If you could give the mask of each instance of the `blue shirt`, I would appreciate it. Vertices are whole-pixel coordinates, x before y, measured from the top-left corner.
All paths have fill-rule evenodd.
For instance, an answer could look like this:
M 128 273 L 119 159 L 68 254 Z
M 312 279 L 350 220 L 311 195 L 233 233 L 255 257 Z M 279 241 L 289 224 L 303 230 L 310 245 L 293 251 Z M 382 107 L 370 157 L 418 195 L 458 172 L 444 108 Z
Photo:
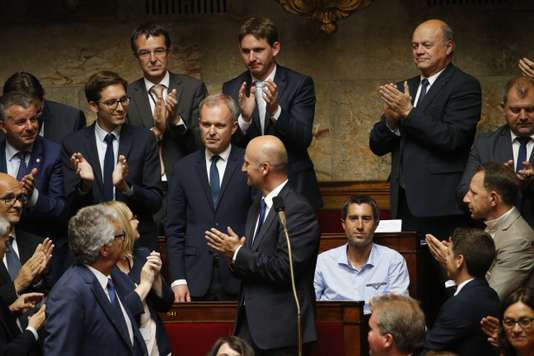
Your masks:
M 368 303 L 371 298 L 377 295 L 391 293 L 407 295 L 410 281 L 406 262 L 403 256 L 393 249 L 373 243 L 367 263 L 360 269 L 353 267 L 348 260 L 347 251 L 348 244 L 323 252 L 318 257 L 314 279 L 314 286 L 317 300 L 328 301 L 365 301 L 364 314 L 370 314 L 370 309 Z

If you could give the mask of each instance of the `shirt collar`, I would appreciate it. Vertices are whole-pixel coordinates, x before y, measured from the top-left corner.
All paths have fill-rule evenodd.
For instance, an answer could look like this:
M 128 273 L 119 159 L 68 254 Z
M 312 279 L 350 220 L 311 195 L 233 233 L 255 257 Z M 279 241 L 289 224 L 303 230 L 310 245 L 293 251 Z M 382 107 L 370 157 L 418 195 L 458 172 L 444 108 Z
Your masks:
M 14 156 L 21 151 L 18 150 L 14 147 L 6 140 L 6 153 L 8 158 L 9 156 L 9 161 L 16 157 Z M 25 152 L 31 153 L 30 152 L 32 151 L 33 145 Z
M 347 250 L 348 252 L 348 243 L 346 243 L 343 248 L 339 248 L 339 253 L 337 257 L 337 263 L 341 265 L 344 265 L 350 268 L 355 269 L 356 269 L 350 262 L 349 260 Z M 372 243 L 372 246 L 368 259 L 362 269 L 366 267 L 367 266 L 374 267 L 378 262 L 378 253 L 374 243 Z
M 167 70 L 165 75 L 160 82 L 155 84 L 150 81 L 146 78 L 144 78 L 144 82 L 147 94 L 149 91 L 154 85 L 159 84 L 163 85 L 168 89 L 170 85 L 170 79 L 169 70 L 168 72 Z
M 491 233 L 496 231 L 504 227 L 509 219 L 507 218 L 511 216 L 513 212 L 517 210 L 514 206 L 512 208 L 502 215 L 492 220 L 488 220 L 483 223 L 486 225 L 486 231 Z
M 516 141 L 516 138 L 520 137 L 517 135 L 510 129 L 512 144 L 514 141 L 515 139 Z M 534 134 L 530 136 L 533 141 L 534 139 Z
M 110 276 L 107 276 L 95 268 L 89 265 L 85 265 L 95 276 L 97 279 L 97 280 L 104 290 L 106 290 L 108 282 L 108 278 L 110 278 Z
M 105 142 L 104 140 L 108 132 L 101 127 L 99 126 L 98 122 L 95 122 L 95 132 L 98 138 L 101 142 Z M 119 140 L 120 136 L 120 131 L 122 126 L 118 126 L 118 127 L 114 129 L 111 133 L 114 135 L 117 140 Z
M 218 154 L 221 160 L 226 162 L 228 159 L 230 154 L 231 148 L 231 144 L 229 144 L 227 148 L 222 152 Z M 215 154 L 210 151 L 207 149 L 205 149 L 205 156 L 207 161 L 210 162 L 212 158 Z
M 472 279 L 469 279 L 465 281 L 458 285 L 454 294 L 454 296 L 458 295 L 464 286 L 466 285 L 473 280 L 474 280 L 474 278 L 470 278 Z
M 262 82 L 267 81 L 269 80 L 274 82 L 274 80 L 277 68 L 277 65 L 275 64 L 273 69 L 272 71 L 263 81 L 258 79 L 253 76 L 252 77 L 253 82 L 257 82 L 258 81 Z
M 429 83 L 429 87 L 431 87 L 433 83 L 437 80 L 438 76 L 447 68 L 447 66 L 445 67 L 437 73 L 429 77 L 426 77 L 422 75 L 420 77 L 421 82 L 425 77 L 427 79 Z
M 268 195 L 264 197 L 264 201 L 268 209 L 270 209 L 273 203 L 272 201 L 274 197 L 278 196 L 280 192 L 288 182 L 288 179 L 286 179 L 286 180 L 272 190 Z

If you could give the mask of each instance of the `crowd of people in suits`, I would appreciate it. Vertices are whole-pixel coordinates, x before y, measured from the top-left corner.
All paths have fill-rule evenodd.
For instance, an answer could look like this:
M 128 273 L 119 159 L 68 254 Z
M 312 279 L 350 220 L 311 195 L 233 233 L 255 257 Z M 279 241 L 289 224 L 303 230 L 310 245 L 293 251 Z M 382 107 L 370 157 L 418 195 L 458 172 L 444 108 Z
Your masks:
M 278 29 L 270 19 L 250 17 L 242 25 L 237 39 L 246 71 L 222 85 L 222 93 L 209 95 L 203 81 L 169 71 L 168 65 L 173 45 L 169 34 L 160 24 L 145 24 L 132 31 L 131 48 L 144 76 L 130 85 L 117 73 L 103 70 L 90 76 L 85 86 L 85 97 L 97 120 L 89 126 L 82 111 L 47 99 L 38 78 L 27 72 L 17 72 L 5 81 L 0 109 L 0 233 L 0 355 L 93 355 L 103 351 L 115 355 L 170 355 L 171 347 L 158 313 L 165 312 L 175 303 L 208 300 L 239 300 L 234 337 L 219 339 L 209 354 L 296 355 L 303 343 L 305 354 L 317 339 L 314 304 L 316 300 L 364 300 L 364 314 L 370 315 L 368 342 L 373 355 L 403 355 L 449 351 L 461 355 L 534 354 L 534 314 L 532 295 L 534 249 L 534 62 L 523 58 L 519 63 L 523 76 L 512 79 L 505 87 L 502 106 L 506 124 L 493 133 L 474 137 L 481 110 L 480 82 L 451 63 L 455 47 L 453 30 L 442 20 L 428 20 L 416 26 L 411 43 L 414 61 L 421 74 L 406 81 L 379 86 L 378 95 L 384 106 L 383 115 L 370 132 L 369 149 L 379 157 L 391 153 L 391 217 L 402 219 L 402 230 L 416 231 L 425 246 L 422 307 L 407 294 L 410 281 L 406 261 L 396 250 L 372 242 L 381 216 L 376 202 L 368 196 L 351 196 L 341 208 L 341 224 L 348 243 L 319 255 L 320 229 L 316 213 L 323 205 L 310 154 L 316 99 L 313 79 L 276 63 L 281 47 Z M 164 279 L 158 237 L 162 231 L 166 238 L 167 274 Z M 455 286 L 452 297 L 445 286 Z M 481 221 L 487 228 L 472 227 Z M 286 243 L 286 227 L 292 246 Z

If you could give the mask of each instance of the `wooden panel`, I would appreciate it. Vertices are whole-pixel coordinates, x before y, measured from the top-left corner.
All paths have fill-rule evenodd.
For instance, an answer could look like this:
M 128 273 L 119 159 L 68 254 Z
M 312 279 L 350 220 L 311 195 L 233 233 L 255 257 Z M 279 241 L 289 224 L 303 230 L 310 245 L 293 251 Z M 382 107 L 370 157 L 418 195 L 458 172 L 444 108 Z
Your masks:
M 371 196 L 377 203 L 381 210 L 390 210 L 389 189 L 389 183 L 382 181 L 372 181 L 368 182 L 320 182 L 320 189 L 324 204 L 323 209 L 340 209 L 343 204 L 349 196 L 358 194 Z

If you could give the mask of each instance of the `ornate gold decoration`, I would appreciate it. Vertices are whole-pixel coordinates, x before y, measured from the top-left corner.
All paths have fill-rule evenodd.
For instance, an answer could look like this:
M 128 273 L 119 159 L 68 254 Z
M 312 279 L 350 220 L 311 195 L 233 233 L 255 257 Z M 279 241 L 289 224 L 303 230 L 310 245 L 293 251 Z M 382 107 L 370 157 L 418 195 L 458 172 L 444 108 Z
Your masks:
M 337 30 L 337 26 L 336 21 L 349 16 L 353 12 L 369 5 L 373 0 L 276 0 L 286 11 L 299 15 L 309 17 L 321 23 L 321 30 L 330 34 Z

